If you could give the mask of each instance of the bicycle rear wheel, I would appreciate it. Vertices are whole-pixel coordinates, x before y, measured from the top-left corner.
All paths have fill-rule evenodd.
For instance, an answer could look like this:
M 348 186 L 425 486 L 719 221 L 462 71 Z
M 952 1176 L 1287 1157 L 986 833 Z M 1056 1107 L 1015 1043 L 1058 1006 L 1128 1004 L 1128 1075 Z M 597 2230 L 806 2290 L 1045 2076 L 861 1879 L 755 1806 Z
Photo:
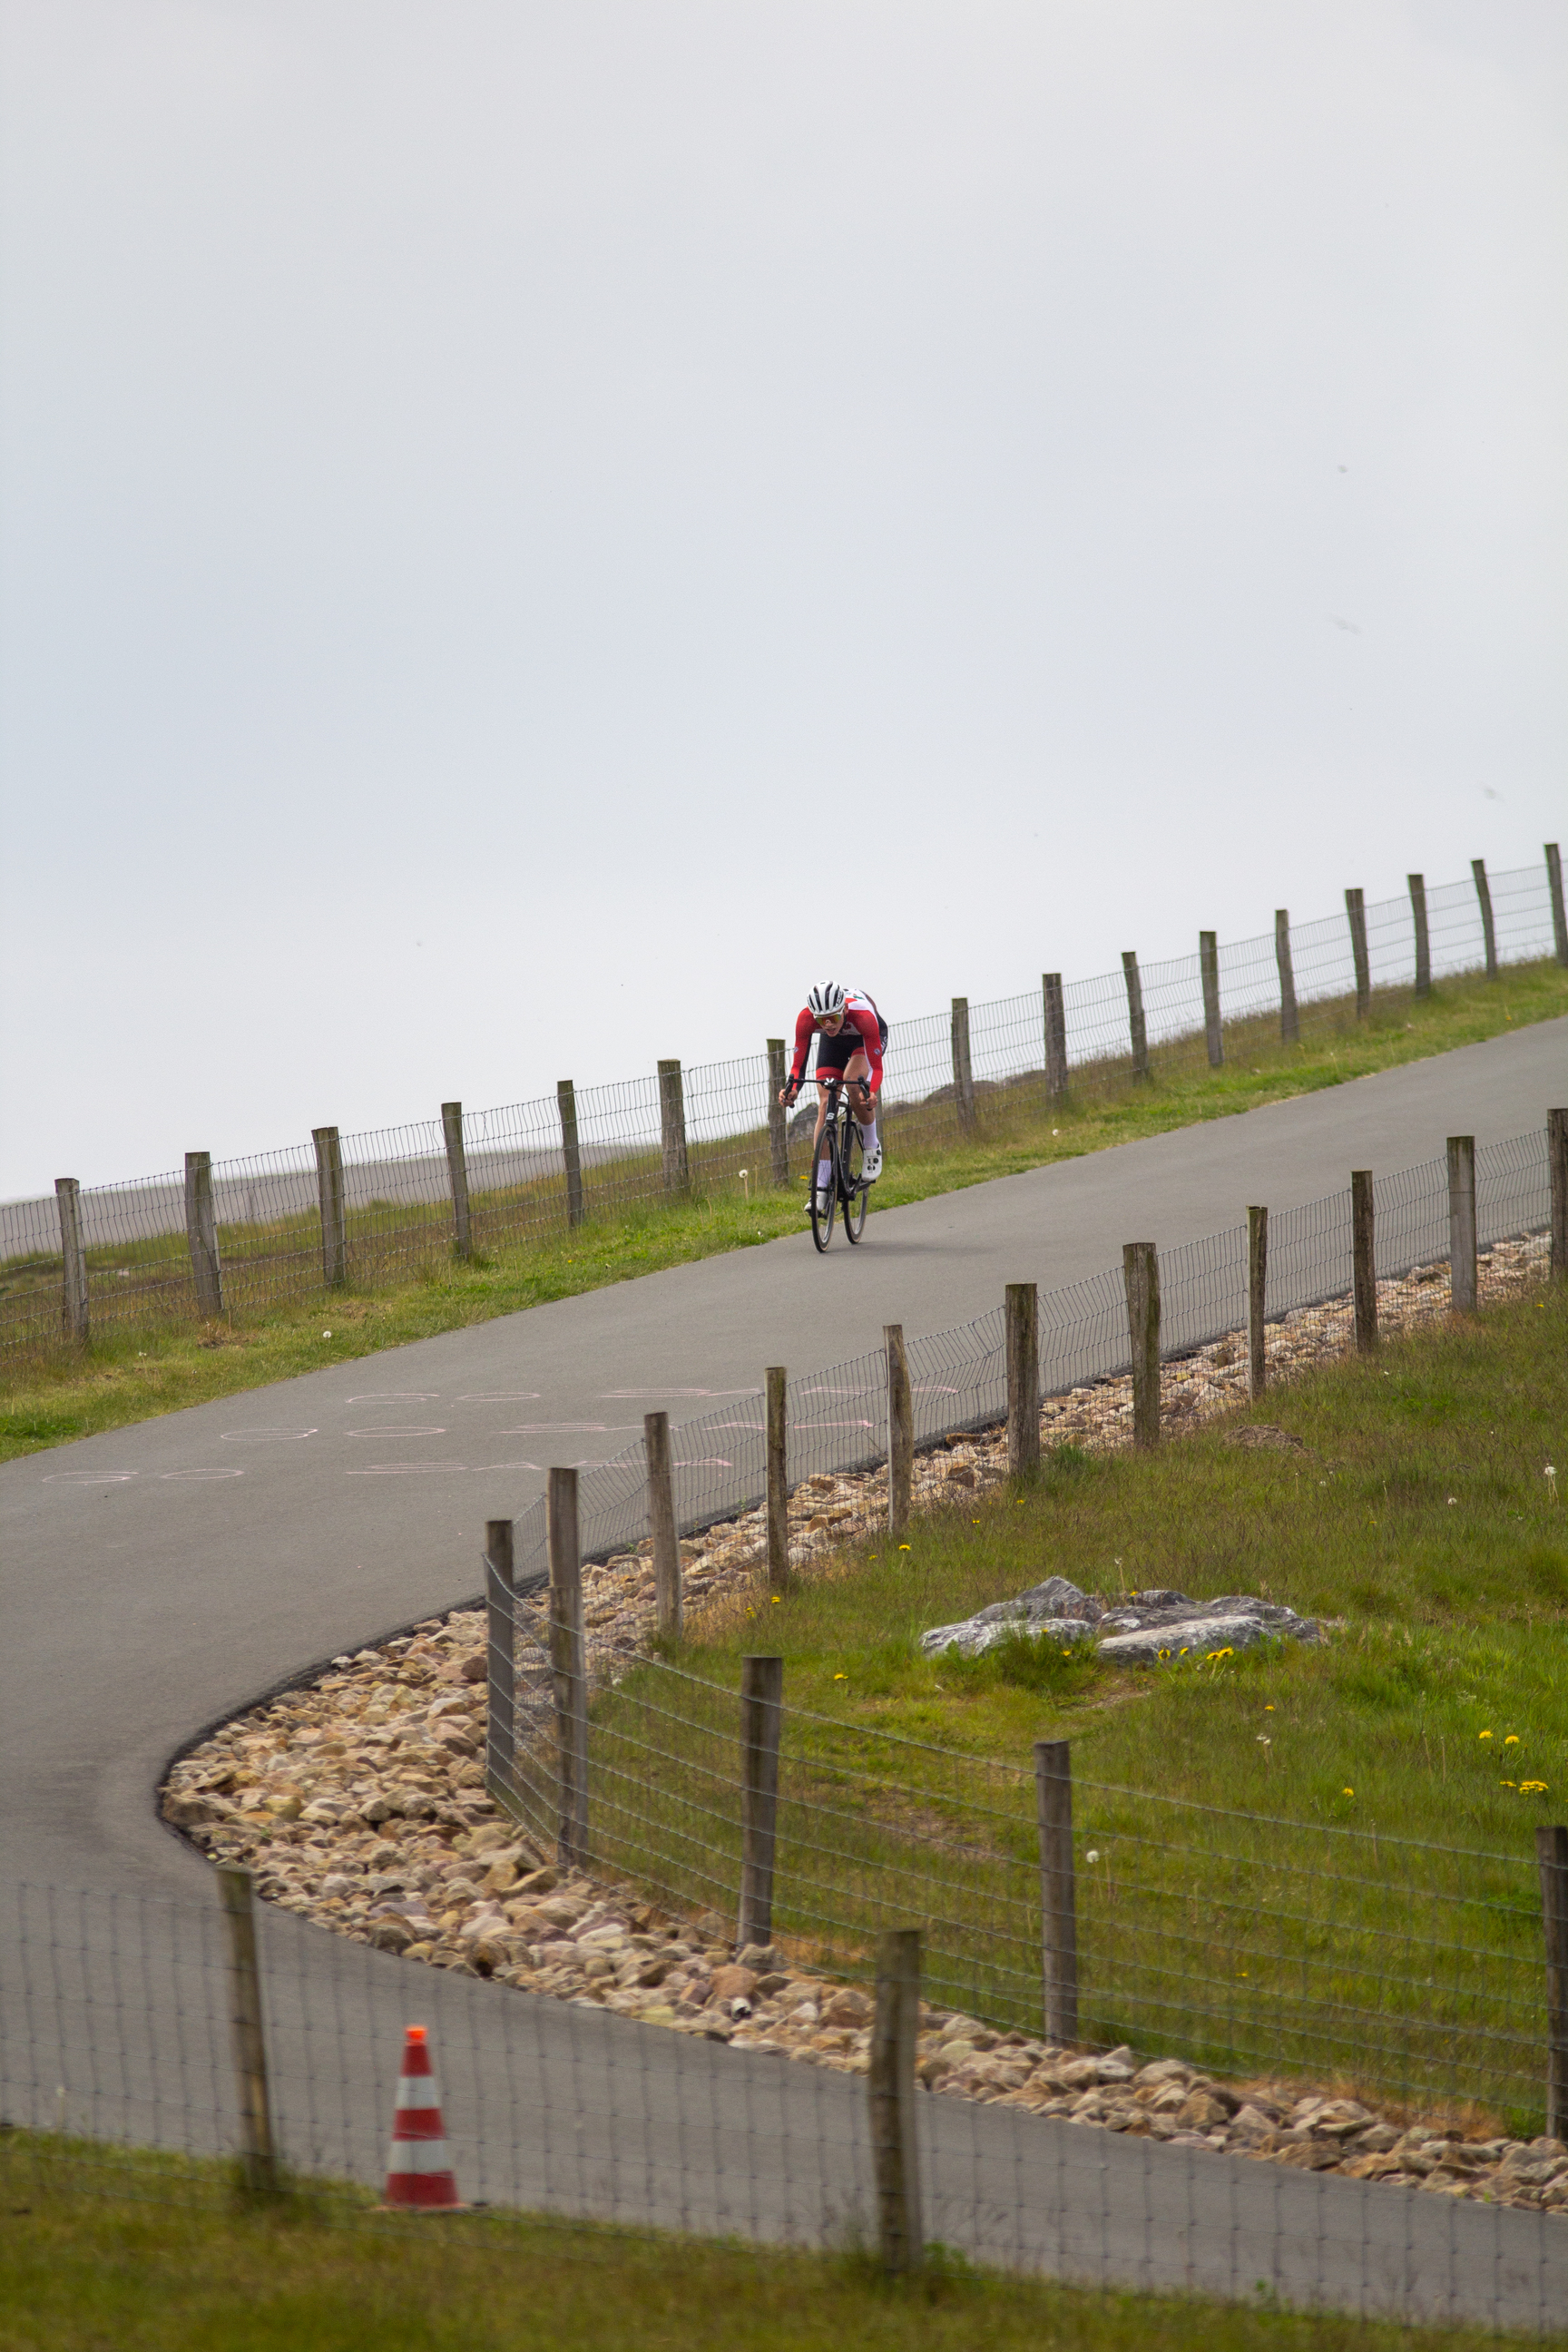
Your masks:
M 828 1154 L 829 1178 L 826 1192 L 818 1188 L 817 1179 L 823 1164 L 820 1155 L 811 1171 L 810 1210 L 813 1238 L 818 1253 L 826 1252 L 830 1244 L 838 1201 L 839 1174 L 836 1121 L 830 1118 L 820 1141 Z
M 846 1117 L 842 1131 L 841 1152 L 843 1189 L 843 1215 L 846 1236 L 851 1244 L 858 1244 L 864 1231 L 868 1207 L 868 1190 L 862 1179 L 863 1150 L 858 1125 L 852 1117 Z

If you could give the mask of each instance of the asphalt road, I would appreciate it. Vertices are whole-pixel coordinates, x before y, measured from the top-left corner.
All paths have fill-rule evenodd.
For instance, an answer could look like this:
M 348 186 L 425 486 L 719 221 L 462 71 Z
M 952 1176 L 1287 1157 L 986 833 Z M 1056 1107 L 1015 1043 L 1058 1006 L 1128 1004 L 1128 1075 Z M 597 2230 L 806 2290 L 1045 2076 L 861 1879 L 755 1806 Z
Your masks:
M 1491 1140 L 1543 1125 L 1547 1106 L 1568 1099 L 1568 1021 L 1559 1021 L 1323 1092 L 876 1215 L 861 1248 L 817 1259 L 806 1234 L 645 1277 L 0 1466 L 5 1637 L 0 1648 L 0 1718 L 6 1754 L 6 1874 L 72 1885 L 194 1888 L 204 1866 L 160 1830 L 150 1800 L 162 1766 L 183 1740 L 293 1670 L 477 1591 L 484 1518 L 518 1514 L 541 1491 L 545 1465 L 603 1460 L 630 1442 L 655 1404 L 681 1419 L 756 1388 L 767 1362 L 805 1370 L 876 1349 L 884 1322 L 900 1319 L 910 1335 L 956 1325 L 997 1304 L 1008 1279 L 1054 1286 L 1117 1262 L 1124 1238 L 1173 1243 L 1235 1224 L 1254 1200 L 1282 1208 L 1344 1187 L 1352 1165 L 1391 1171 L 1438 1154 L 1453 1130 Z
M 961 1323 L 997 1303 L 1007 1279 L 1057 1286 L 1115 1263 L 1126 1237 L 1173 1244 L 1234 1224 L 1252 1200 L 1283 1208 L 1342 1188 L 1352 1165 L 1389 1171 L 1436 1156 L 1451 1130 L 1491 1140 L 1542 1125 L 1547 1106 L 1568 1099 L 1568 1022 L 1559 1022 L 1321 1094 L 876 1216 L 862 1250 L 816 1261 L 807 1235 L 673 1270 L 0 1467 L 5 1622 L 0 1685 L 5 1778 L 5 1877 L 92 1895 L 30 1898 L 27 1935 L 0 1934 L 0 2060 L 8 2112 L 52 2121 L 60 2097 L 73 2126 L 200 2147 L 225 2144 L 226 1995 L 207 1866 L 158 1825 L 153 1790 L 172 1751 L 290 1671 L 473 1592 L 484 1517 L 522 1509 L 552 1461 L 595 1462 L 620 1450 L 654 1402 L 682 1417 L 754 1389 L 768 1361 L 804 1370 L 875 1349 L 889 1319 L 914 1334 Z M 263 1937 L 286 2154 L 374 2179 L 402 2021 L 411 2001 L 441 2027 L 459 2162 L 477 2193 L 585 2213 L 817 2240 L 868 2195 L 863 2090 L 848 2081 L 394 1961 L 274 1912 Z M 936 2099 L 928 2105 L 929 2228 L 980 2254 L 1104 2279 L 1244 2292 L 1270 2280 L 1285 2298 L 1540 2326 L 1568 2296 L 1568 2233 L 1561 2223 L 1113 2137 Z

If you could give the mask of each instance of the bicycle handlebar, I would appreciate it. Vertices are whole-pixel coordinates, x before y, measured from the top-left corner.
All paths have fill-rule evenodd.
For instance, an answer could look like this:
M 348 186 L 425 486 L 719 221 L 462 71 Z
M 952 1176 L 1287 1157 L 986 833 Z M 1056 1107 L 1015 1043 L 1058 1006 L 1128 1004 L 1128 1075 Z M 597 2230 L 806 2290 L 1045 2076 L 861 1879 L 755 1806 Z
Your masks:
M 798 1094 L 805 1083 L 816 1083 L 831 1090 L 846 1085 L 865 1089 L 869 1088 L 869 1075 L 849 1078 L 843 1072 L 832 1071 L 819 1074 L 813 1074 L 809 1079 L 805 1076 L 800 1080 L 786 1080 L 784 1091 L 793 1097 Z

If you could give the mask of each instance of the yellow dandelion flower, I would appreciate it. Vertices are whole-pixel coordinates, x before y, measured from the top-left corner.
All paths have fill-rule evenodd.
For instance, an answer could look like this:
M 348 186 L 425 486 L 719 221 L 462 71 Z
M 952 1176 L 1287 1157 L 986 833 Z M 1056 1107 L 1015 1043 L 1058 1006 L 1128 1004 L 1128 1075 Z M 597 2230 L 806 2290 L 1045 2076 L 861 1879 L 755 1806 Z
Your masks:
M 1488 1729 L 1481 1731 L 1479 1735 L 1479 1739 L 1490 1739 L 1494 1736 L 1491 1730 Z
M 909 1551 L 912 1547 L 908 1543 L 902 1543 L 898 1548 L 900 1551 Z
M 1505 1738 L 1504 1745 L 1519 1744 L 1520 1735 L 1508 1735 Z
M 834 1675 L 833 1678 L 836 1682 L 841 1680 L 847 1679 L 847 1673 L 839 1672 Z
M 1347 1797 L 1353 1798 L 1355 1793 L 1353 1788 L 1348 1787 L 1343 1788 L 1342 1793 Z
M 1519 1793 L 1548 1793 L 1547 1784 L 1538 1780 L 1530 1780 L 1519 1784 Z

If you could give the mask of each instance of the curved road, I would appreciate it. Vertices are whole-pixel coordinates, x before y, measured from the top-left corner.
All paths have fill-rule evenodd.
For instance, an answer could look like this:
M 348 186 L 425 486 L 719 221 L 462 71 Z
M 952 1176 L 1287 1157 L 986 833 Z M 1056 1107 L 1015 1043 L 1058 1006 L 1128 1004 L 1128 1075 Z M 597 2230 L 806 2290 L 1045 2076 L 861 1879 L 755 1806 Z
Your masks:
M 6 1795 L 0 1937 L 0 2106 L 6 2117 L 204 2151 L 235 2145 L 226 1979 L 210 1870 L 156 1822 L 154 1783 L 173 1749 L 289 1672 L 472 1593 L 484 1517 L 519 1512 L 541 1490 L 542 1464 L 616 1454 L 656 1402 L 679 1417 L 754 1387 L 769 1360 L 804 1369 L 875 1349 L 889 1319 L 915 1334 L 963 1322 L 997 1303 L 1007 1279 L 1056 1286 L 1113 1264 L 1129 1235 L 1172 1244 L 1237 1223 L 1249 1200 L 1284 1208 L 1342 1188 L 1352 1165 L 1390 1171 L 1438 1155 L 1450 1130 L 1489 1141 L 1543 1125 L 1547 1107 L 1568 1098 L 1568 1022 L 1562 1021 L 1315 1096 L 878 1215 L 863 1249 L 816 1262 L 807 1235 L 653 1276 L 0 1467 L 5 1612 L 0 1682 Z M 261 1938 L 274 2113 L 286 2158 L 305 2168 L 377 2183 L 408 2005 L 431 2021 L 458 2180 L 468 2197 L 639 2223 L 821 2243 L 871 2210 L 865 2089 L 852 2078 L 736 2051 L 375 1953 L 268 1906 Z M 1286 2301 L 1543 2329 L 1568 2305 L 1568 2232 L 1559 2221 L 1110 2137 L 964 2101 L 919 2102 L 927 2229 L 980 2258 L 1125 2285 L 1249 2294 L 1262 2278 Z M 16 1881 L 89 1895 L 16 1894 Z
M 476 1591 L 484 1518 L 520 1513 L 542 1489 L 543 1465 L 602 1460 L 628 1444 L 655 1403 L 681 1418 L 757 1386 L 766 1362 L 804 1370 L 879 1348 L 883 1323 L 900 1319 L 911 1335 L 959 1324 L 998 1304 L 1008 1279 L 1055 1286 L 1118 1262 L 1123 1239 L 1152 1237 L 1163 1247 L 1242 1222 L 1248 1201 L 1282 1208 L 1344 1187 L 1352 1165 L 1391 1171 L 1438 1155 L 1454 1130 L 1488 1141 L 1543 1125 L 1547 1106 L 1568 1099 L 1568 1021 L 1558 1021 L 1326 1091 L 876 1215 L 861 1249 L 816 1261 L 807 1234 L 664 1272 L 19 1460 L 0 1467 L 5 1638 L 0 1648 L 0 1715 L 6 1753 L 6 1874 L 65 1885 L 199 1888 L 205 1866 L 162 1832 L 150 1802 L 158 1771 L 183 1739 L 294 1670 Z

